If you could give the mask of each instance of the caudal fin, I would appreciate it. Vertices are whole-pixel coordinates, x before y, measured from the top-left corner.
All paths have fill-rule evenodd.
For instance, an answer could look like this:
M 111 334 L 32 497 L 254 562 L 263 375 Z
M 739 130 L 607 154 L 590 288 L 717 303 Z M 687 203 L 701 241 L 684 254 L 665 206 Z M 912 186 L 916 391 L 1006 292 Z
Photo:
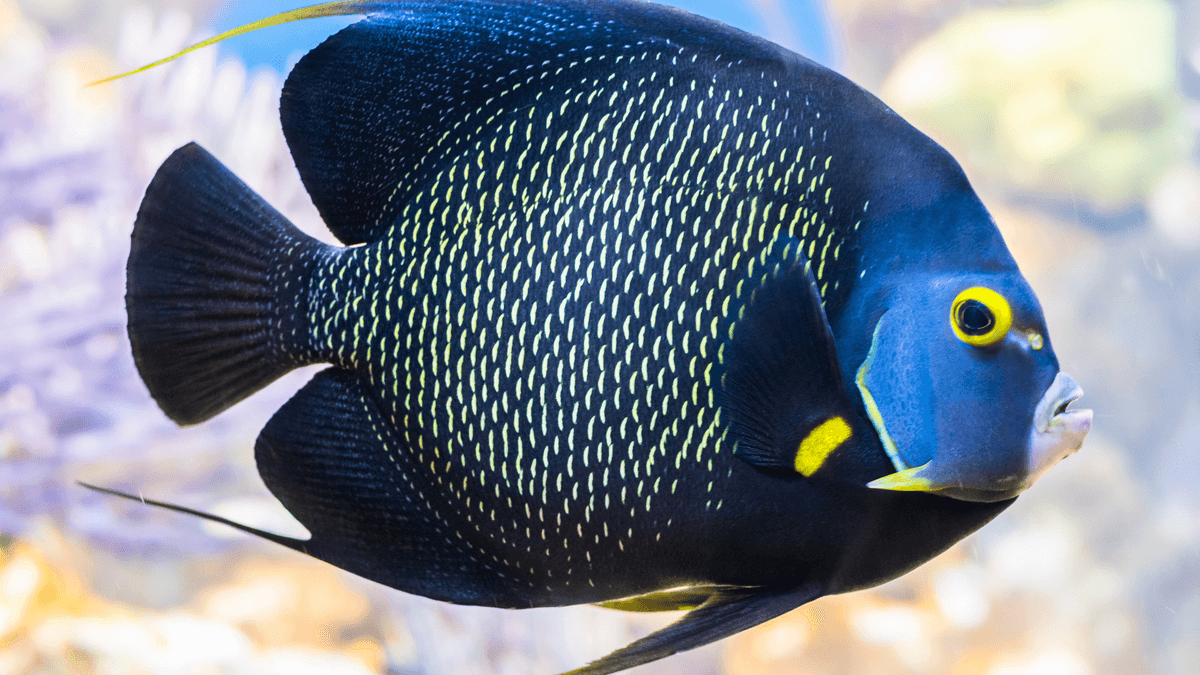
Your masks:
M 298 248 L 320 244 L 305 236 L 204 149 L 192 142 L 174 152 L 162 165 L 147 190 L 135 223 L 127 269 L 128 330 L 137 369 L 154 399 L 171 419 L 180 424 L 194 424 L 209 419 L 301 364 L 280 351 L 278 327 L 273 329 L 272 304 L 289 261 Z

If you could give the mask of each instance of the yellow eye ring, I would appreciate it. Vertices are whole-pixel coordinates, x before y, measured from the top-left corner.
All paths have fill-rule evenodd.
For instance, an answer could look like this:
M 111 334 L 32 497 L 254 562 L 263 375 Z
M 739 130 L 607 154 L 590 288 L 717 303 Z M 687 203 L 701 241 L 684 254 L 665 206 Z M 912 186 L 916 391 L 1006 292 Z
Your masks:
M 972 287 L 961 292 L 952 303 L 950 318 L 951 325 L 957 337 L 965 343 L 977 347 L 989 346 L 998 342 L 1006 336 L 1012 326 L 1012 310 L 1006 299 L 998 293 L 985 287 Z

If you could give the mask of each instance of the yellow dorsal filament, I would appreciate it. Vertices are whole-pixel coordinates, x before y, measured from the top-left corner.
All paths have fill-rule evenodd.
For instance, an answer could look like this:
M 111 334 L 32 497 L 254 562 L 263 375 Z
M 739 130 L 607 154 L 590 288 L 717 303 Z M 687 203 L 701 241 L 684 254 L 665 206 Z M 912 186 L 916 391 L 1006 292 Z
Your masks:
M 851 428 L 841 416 L 835 416 L 822 423 L 812 430 L 801 442 L 795 458 L 795 470 L 806 477 L 813 475 L 825 462 L 831 453 L 852 436 Z
M 224 40 L 260 29 L 306 19 L 364 14 L 386 3 L 359 0 L 339 0 L 283 12 L 230 30 L 187 48 L 177 53 L 139 68 L 90 83 L 89 87 L 109 82 L 142 72 L 171 61 L 191 52 L 220 42 Z

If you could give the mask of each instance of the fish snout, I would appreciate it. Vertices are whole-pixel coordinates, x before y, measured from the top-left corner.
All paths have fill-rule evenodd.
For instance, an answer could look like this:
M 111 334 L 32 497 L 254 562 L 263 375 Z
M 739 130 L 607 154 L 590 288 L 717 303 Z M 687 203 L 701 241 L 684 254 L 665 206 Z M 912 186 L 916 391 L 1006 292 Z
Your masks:
M 1070 405 L 1084 394 L 1083 389 L 1065 372 L 1060 371 L 1035 408 L 1033 429 L 1031 429 L 1027 485 L 1032 485 L 1043 473 L 1063 459 L 1079 450 L 1092 425 L 1093 411 L 1089 409 L 1070 409 Z

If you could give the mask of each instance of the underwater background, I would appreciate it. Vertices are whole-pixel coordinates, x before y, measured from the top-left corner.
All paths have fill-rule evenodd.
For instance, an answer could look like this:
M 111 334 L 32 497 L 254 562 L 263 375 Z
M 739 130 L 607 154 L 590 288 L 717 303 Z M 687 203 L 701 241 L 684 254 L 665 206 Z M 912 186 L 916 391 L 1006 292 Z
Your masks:
M 278 126 L 278 95 L 286 68 L 347 20 L 330 19 L 267 29 L 114 84 L 84 89 L 84 83 L 147 63 L 221 30 L 303 3 L 292 0 L 223 3 L 216 0 L 0 0 L 0 674 L 503 674 L 552 673 L 580 665 L 676 619 L 584 607 L 514 611 L 450 606 L 383 588 L 262 541 L 190 518 L 90 493 L 74 483 L 80 480 L 191 506 L 287 534 L 300 529 L 263 487 L 252 462 L 253 439 L 271 415 L 315 370 L 296 372 L 205 425 L 179 430 L 159 411 L 136 375 L 125 332 L 124 269 L 134 214 L 153 171 L 173 149 L 191 140 L 200 142 L 302 229 L 331 242 L 300 182 Z M 1200 105 L 1200 0 L 675 0 L 672 4 L 771 38 L 850 76 L 950 150 L 963 165 L 1041 300 L 1061 363 L 1087 390 L 1079 405 L 1095 409 L 1094 429 L 1081 451 L 1053 469 L 997 520 L 919 570 L 877 589 L 824 599 L 720 643 L 630 671 L 654 674 L 811 675 L 917 673 L 967 675 L 1200 674 Z

